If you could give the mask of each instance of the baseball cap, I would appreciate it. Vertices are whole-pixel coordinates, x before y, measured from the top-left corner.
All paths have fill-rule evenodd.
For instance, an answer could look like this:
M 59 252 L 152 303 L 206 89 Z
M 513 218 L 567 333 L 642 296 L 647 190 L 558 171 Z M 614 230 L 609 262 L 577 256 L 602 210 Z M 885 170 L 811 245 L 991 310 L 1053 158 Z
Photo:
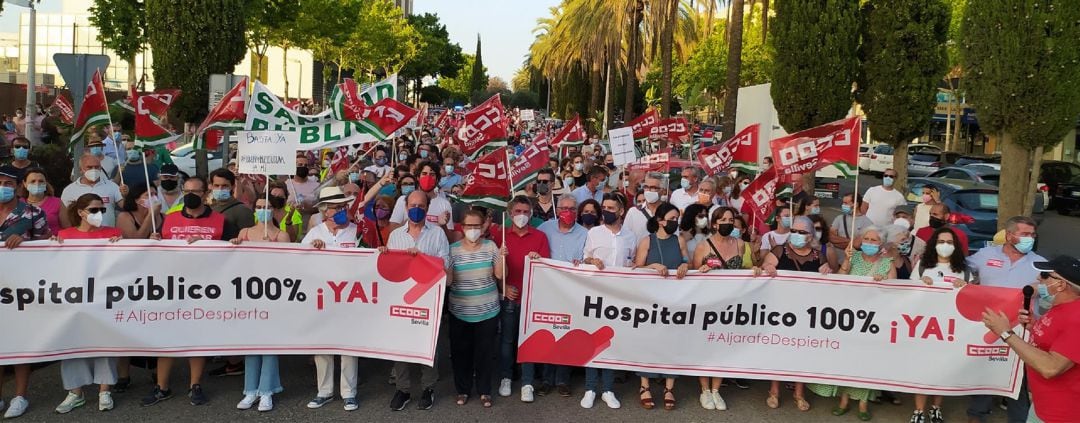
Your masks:
M 1062 255 L 1048 261 L 1036 262 L 1032 265 L 1038 270 L 1046 272 L 1055 272 L 1073 285 L 1080 286 L 1080 261 L 1072 256 Z
M 164 164 L 161 168 L 158 175 L 171 176 L 179 176 L 179 171 L 178 167 L 174 164 Z
M 7 177 L 12 179 L 16 181 L 20 180 L 22 175 L 22 171 L 14 166 L 8 165 L 0 166 L 0 177 Z

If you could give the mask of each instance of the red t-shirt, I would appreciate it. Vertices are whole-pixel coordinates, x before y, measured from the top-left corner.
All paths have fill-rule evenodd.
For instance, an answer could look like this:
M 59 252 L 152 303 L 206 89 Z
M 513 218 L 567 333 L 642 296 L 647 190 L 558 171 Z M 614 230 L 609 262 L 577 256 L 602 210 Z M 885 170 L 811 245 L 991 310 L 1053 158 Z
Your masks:
M 551 258 L 550 250 L 546 234 L 530 226 L 526 226 L 527 232 L 521 236 L 508 227 L 506 231 L 508 254 L 506 261 L 506 284 L 521 290 L 526 257 L 531 252 L 535 252 L 544 258 Z M 494 242 L 501 248 L 502 244 L 502 231 L 489 231 Z M 515 302 L 520 302 L 520 297 Z M 493 230 L 496 225 L 492 225 Z
M 1080 401 L 1080 299 L 1070 302 L 1053 306 L 1048 312 L 1035 322 L 1031 330 L 1033 344 L 1041 350 L 1055 352 L 1065 357 L 1075 364 L 1072 368 L 1052 379 L 1046 379 L 1036 371 L 1027 366 L 1028 385 L 1036 415 L 1046 423 L 1075 422 L 1080 418 L 1080 409 L 1076 408 Z
M 57 233 L 58 238 L 65 240 L 78 239 L 108 239 L 119 236 L 123 236 L 121 230 L 111 227 L 102 227 L 97 230 L 87 232 L 83 232 L 74 227 L 63 229 Z
M 956 236 L 962 251 L 965 256 L 969 255 L 968 243 L 969 244 L 967 235 L 960 229 L 953 227 L 949 227 Z M 915 235 L 927 244 L 935 231 L 935 229 L 928 226 L 919 229 Z M 934 246 L 927 246 L 927 248 L 934 248 Z

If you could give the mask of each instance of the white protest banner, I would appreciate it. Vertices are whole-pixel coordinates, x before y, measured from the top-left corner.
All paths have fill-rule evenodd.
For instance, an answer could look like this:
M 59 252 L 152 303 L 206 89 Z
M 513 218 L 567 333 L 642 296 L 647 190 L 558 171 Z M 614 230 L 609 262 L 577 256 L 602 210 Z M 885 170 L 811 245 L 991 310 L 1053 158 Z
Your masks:
M 634 141 L 633 128 L 629 127 L 625 127 L 608 130 L 610 143 L 613 156 L 613 161 L 615 166 L 620 166 L 634 162 L 637 158 L 634 146 Z
M 303 115 L 287 107 L 267 88 L 256 81 L 248 107 L 244 128 L 249 131 L 281 131 L 298 133 L 299 150 L 313 150 L 373 142 L 386 138 L 387 134 L 381 134 L 377 128 L 359 121 L 343 121 L 334 119 L 330 109 L 316 115 Z
M 270 131 L 238 131 L 238 150 L 237 154 L 238 172 L 243 174 L 288 175 L 295 173 L 296 165 L 296 152 L 299 147 L 299 135 L 294 132 Z
M 54 242 L 31 242 L 0 254 L 0 264 L 6 269 L 0 276 L 0 319 L 5 325 L 6 342 L 0 343 L 0 365 L 71 358 L 103 356 L 188 356 L 270 354 L 340 354 L 432 365 L 444 299 L 445 273 L 442 259 L 403 252 L 380 253 L 367 249 L 316 249 L 294 245 L 253 243 L 235 246 L 225 242 L 202 241 L 189 245 L 179 241 L 121 241 L 114 243 L 67 240 L 62 246 Z
M 520 111 L 520 115 L 519 117 L 521 121 L 531 121 L 535 120 L 535 114 L 534 110 L 530 109 L 525 109 Z
M 693 272 L 681 280 L 658 277 L 655 271 L 608 268 L 601 272 L 592 267 L 545 260 L 529 261 L 523 286 L 518 362 L 549 363 L 658 373 L 806 382 L 941 395 L 990 394 L 1017 397 L 1022 380 L 1021 363 L 1015 354 L 980 322 L 985 307 L 1005 311 L 1015 322 L 1022 300 L 1021 290 L 970 285 L 955 290 L 951 285 L 929 286 L 913 281 L 874 281 L 869 278 L 811 273 L 781 272 L 777 277 L 753 277 L 750 271 Z

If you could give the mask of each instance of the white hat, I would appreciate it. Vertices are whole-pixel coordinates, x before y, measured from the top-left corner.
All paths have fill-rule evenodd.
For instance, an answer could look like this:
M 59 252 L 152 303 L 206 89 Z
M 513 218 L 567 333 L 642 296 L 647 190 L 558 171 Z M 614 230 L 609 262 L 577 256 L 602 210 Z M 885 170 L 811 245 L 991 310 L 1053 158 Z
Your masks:
M 318 204 L 340 204 L 349 202 L 351 199 L 345 195 L 339 187 L 333 186 L 321 188 L 319 193 Z

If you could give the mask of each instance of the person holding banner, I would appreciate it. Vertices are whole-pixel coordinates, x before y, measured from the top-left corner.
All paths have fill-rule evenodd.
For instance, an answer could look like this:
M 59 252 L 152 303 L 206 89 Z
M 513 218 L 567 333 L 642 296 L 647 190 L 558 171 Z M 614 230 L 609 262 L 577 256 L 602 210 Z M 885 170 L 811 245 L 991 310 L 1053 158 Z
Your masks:
M 61 229 L 61 221 L 67 219 L 60 217 L 67 213 L 62 201 L 55 195 L 52 186 L 48 183 L 44 168 L 32 167 L 23 171 L 22 182 L 22 191 L 20 197 L 28 204 L 40 209 L 45 215 L 50 231 L 54 233 Z
M 121 231 L 125 239 L 149 239 L 151 234 L 159 231 L 164 219 L 160 212 L 162 204 L 150 193 L 144 183 L 139 183 L 131 187 L 124 199 L 121 212 L 117 218 L 117 226 Z

